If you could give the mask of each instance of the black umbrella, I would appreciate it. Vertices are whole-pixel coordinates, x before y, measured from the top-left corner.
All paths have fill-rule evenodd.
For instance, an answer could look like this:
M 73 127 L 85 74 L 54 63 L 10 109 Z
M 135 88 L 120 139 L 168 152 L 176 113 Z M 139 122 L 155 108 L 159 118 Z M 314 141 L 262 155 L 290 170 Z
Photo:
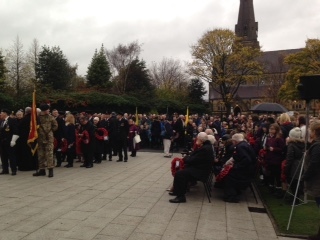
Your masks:
M 256 113 L 279 113 L 288 112 L 288 110 L 283 106 L 277 103 L 261 103 L 254 106 L 249 110 Z

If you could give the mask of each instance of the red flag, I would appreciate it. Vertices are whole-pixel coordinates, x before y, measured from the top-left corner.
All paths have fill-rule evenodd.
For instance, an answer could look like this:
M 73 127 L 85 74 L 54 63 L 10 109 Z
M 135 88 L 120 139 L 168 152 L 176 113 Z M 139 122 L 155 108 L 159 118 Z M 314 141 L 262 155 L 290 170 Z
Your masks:
M 30 126 L 30 130 L 27 142 L 31 149 L 32 155 L 34 155 L 37 149 L 38 145 L 37 140 L 38 136 L 37 127 L 37 120 L 36 101 L 36 92 L 34 89 L 33 96 L 32 108 Z

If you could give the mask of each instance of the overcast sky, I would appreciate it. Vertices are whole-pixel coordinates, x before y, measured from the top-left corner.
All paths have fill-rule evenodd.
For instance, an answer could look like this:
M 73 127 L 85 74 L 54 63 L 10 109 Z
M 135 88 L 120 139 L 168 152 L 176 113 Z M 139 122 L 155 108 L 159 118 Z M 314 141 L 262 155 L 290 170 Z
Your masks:
M 196 43 L 205 31 L 217 28 L 227 28 L 233 30 L 237 21 L 240 0 L 117 0 L 0 0 L 0 48 L 4 51 L 11 47 L 17 35 L 23 44 L 25 52 L 29 49 L 33 39 L 37 39 L 41 46 L 59 46 L 72 65 L 78 64 L 78 75 L 85 75 L 95 50 L 100 48 L 102 42 L 106 49 L 111 49 L 120 43 L 125 44 L 136 41 L 142 44 L 143 51 L 140 56 L 149 65 L 153 62 L 160 62 L 164 57 L 187 61 L 191 61 L 190 46 Z M 255 18 L 259 25 L 259 40 L 263 51 L 305 47 L 306 38 L 320 38 L 320 0 L 254 0 Z

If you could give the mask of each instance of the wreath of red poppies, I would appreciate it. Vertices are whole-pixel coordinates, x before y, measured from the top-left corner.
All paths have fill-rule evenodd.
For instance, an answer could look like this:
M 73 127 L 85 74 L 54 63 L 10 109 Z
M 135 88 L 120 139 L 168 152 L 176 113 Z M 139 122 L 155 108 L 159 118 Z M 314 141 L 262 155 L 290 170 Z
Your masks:
M 108 136 L 108 131 L 104 128 L 98 128 L 95 133 L 95 138 L 100 141 L 104 141 L 105 137 Z
M 81 133 L 83 134 L 82 139 L 81 139 L 84 144 L 89 144 L 90 138 L 89 134 L 87 130 L 85 130 Z

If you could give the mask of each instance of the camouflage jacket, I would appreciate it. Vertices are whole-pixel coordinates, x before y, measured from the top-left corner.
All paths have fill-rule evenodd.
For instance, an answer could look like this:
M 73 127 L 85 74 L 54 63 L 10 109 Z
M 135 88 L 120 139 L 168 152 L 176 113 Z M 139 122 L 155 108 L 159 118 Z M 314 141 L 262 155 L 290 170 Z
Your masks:
M 39 122 L 38 135 L 39 141 L 46 142 L 46 141 L 53 142 L 54 138 L 52 133 L 58 129 L 58 124 L 54 117 L 50 115 L 39 115 Z

